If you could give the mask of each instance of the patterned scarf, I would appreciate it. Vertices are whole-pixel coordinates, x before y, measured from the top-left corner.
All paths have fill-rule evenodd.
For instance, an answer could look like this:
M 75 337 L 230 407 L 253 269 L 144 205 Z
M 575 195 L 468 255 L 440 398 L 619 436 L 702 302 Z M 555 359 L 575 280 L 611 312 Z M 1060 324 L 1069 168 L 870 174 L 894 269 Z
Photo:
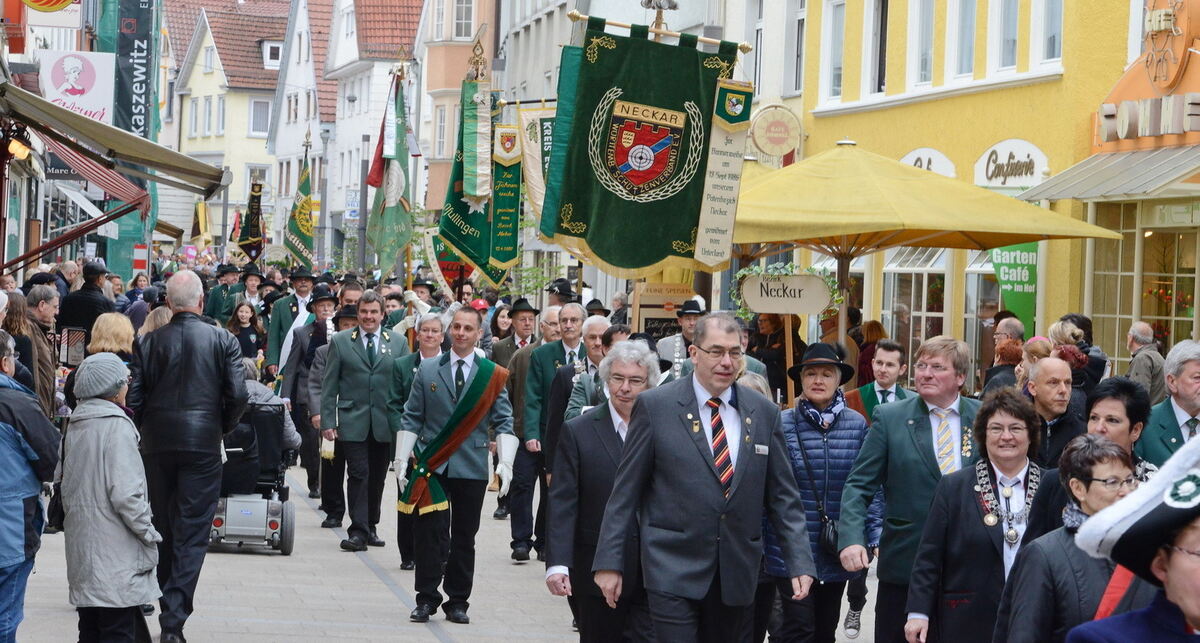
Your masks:
M 826 408 L 822 410 L 818 410 L 811 402 L 804 398 L 800 398 L 804 415 L 807 421 L 815 427 L 819 429 L 824 429 L 828 427 L 845 407 L 845 398 L 842 391 L 839 387 L 835 393 L 834 397 Z
M 1063 524 L 1066 529 L 1072 533 L 1078 530 L 1081 525 L 1089 518 L 1082 510 L 1079 504 L 1071 499 L 1063 510 Z

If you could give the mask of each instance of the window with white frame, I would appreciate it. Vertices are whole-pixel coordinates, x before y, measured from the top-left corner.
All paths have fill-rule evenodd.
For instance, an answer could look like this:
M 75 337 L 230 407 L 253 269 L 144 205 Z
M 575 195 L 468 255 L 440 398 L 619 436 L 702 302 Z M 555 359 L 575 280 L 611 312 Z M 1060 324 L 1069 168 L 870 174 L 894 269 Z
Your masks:
M 789 4 L 788 17 L 785 36 L 785 89 L 793 93 L 803 92 L 805 34 L 807 13 L 806 0 L 788 0 Z
M 282 57 L 282 43 L 277 42 L 265 41 L 263 45 L 264 69 L 279 69 Z
M 951 76 L 970 77 L 974 72 L 974 59 L 977 0 L 949 0 L 947 21 L 950 26 L 946 49 L 949 60 L 948 67 Z
M 933 70 L 933 45 L 935 0 L 910 0 L 909 11 L 909 58 L 908 63 L 910 84 L 917 85 L 927 85 L 932 82 Z
M 1037 37 L 1033 39 L 1036 58 L 1043 62 L 1062 60 L 1063 8 L 1062 0 L 1036 0 L 1035 5 L 1035 11 L 1038 7 L 1039 2 L 1041 11 L 1036 14 L 1032 23 L 1033 33 Z M 1038 21 L 1038 13 L 1042 19 Z
M 763 58 L 763 40 L 764 8 L 765 0 L 751 0 L 746 4 L 747 12 L 747 37 L 753 45 L 753 59 L 748 73 L 757 91 L 761 92 L 761 74 Z
M 250 100 L 249 135 L 253 137 L 265 137 L 268 133 L 271 111 L 271 104 L 270 100 L 256 99 Z
M 431 40 L 443 40 L 445 36 L 445 0 L 434 0 L 433 9 L 433 18 L 431 28 L 432 29 Z
M 204 110 L 204 127 L 203 132 L 204 136 L 209 136 L 212 134 L 213 110 L 212 96 L 207 96 L 203 98 Z
M 169 80 L 167 84 L 168 89 L 165 97 L 166 105 L 164 120 L 171 123 L 174 119 L 175 93 L 176 80 Z
M 342 13 L 343 18 L 344 34 L 347 38 L 356 34 L 356 18 L 354 6 L 352 6 Z
M 999 33 L 997 54 L 998 68 L 1004 70 L 1016 68 L 1017 54 L 1019 8 L 1020 0 L 996 0 L 999 5 L 998 9 Z
M 254 183 L 267 184 L 269 179 L 270 166 L 266 165 L 256 165 L 247 164 L 247 189 L 249 192 L 249 186 Z
M 863 67 L 866 72 L 865 94 L 881 94 L 885 92 L 886 86 L 887 46 L 887 33 L 889 9 L 889 0 L 867 0 L 868 13 L 866 18 L 864 40 L 864 63 Z
M 473 6 L 474 0 L 455 0 L 454 29 L 454 39 L 470 39 L 473 35 Z
M 195 137 L 198 133 L 199 111 L 199 99 L 194 97 L 189 100 L 189 137 Z
M 446 108 L 443 104 L 436 107 L 435 128 L 435 157 L 440 158 L 445 158 L 446 136 Z
M 822 71 L 823 91 L 825 99 L 840 99 L 842 92 L 844 57 L 845 11 L 846 5 L 845 0 L 826 0 L 823 22 L 824 37 L 821 39 L 826 53 L 822 57 L 824 62 Z
M 217 100 L 216 117 L 216 135 L 222 135 L 225 133 L 225 120 L 226 100 L 224 96 L 218 96 Z
M 211 46 L 204 47 L 203 56 L 203 73 L 210 73 L 214 71 L 215 67 L 215 47 Z
M 296 61 L 298 63 L 302 62 L 302 57 L 304 38 L 304 31 L 297 32 Z
M 1129 0 L 1130 4 L 1129 11 L 1127 54 L 1127 63 L 1131 63 L 1144 53 L 1144 31 L 1145 9 L 1144 0 Z

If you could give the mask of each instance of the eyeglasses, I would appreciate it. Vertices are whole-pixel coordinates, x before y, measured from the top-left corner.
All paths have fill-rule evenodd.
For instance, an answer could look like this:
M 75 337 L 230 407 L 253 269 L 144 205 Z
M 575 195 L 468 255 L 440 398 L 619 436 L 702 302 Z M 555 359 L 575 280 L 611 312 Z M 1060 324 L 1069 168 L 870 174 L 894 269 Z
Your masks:
M 1117 491 L 1121 488 L 1127 486 L 1131 491 L 1137 489 L 1141 481 L 1132 475 L 1123 479 L 1113 478 L 1101 479 L 1089 477 L 1084 477 L 1078 478 L 1086 483 L 1090 483 L 1094 482 L 1102 484 L 1107 491 Z
M 647 382 L 647 378 L 636 377 L 628 378 L 618 375 L 611 375 L 609 378 L 609 383 L 610 387 L 618 389 L 622 386 L 627 383 L 634 388 L 645 386 Z
M 1200 551 L 1195 551 L 1187 549 L 1173 545 L 1166 545 L 1165 549 L 1173 550 L 1196 557 L 1200 557 Z
M 743 356 L 743 352 L 741 348 L 735 348 L 727 349 L 718 347 L 711 349 L 706 349 L 696 345 L 695 346 L 698 350 L 703 352 L 715 359 L 719 361 L 727 355 L 733 360 L 738 360 Z
M 1007 432 L 1016 437 L 1026 434 L 1028 430 L 1027 427 L 1012 427 L 988 426 L 986 429 L 987 434 L 993 436 L 998 436 Z

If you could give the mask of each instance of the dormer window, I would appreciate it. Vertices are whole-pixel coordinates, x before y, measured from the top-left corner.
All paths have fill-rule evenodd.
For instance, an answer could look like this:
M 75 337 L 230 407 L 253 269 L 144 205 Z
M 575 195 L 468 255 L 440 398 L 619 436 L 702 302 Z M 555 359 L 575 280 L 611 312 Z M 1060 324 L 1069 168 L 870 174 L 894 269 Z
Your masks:
M 282 57 L 282 51 L 283 43 L 279 41 L 263 41 L 263 50 L 264 68 L 269 69 L 279 69 Z

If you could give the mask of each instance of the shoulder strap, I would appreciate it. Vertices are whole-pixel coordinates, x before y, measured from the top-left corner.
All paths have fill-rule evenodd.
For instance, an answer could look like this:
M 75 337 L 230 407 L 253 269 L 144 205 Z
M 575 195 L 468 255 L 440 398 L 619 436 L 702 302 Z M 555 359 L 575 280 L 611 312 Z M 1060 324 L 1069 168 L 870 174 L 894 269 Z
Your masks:
M 1115 610 L 1132 583 L 1134 576 L 1131 570 L 1123 566 L 1117 565 L 1105 589 L 1093 620 L 1098 620 L 1109 617 Z
M 795 418 L 797 445 L 801 453 L 804 464 L 813 488 L 819 514 L 822 522 L 828 522 L 829 518 L 824 509 L 824 497 L 827 493 L 827 483 L 819 496 L 816 493 L 816 479 L 798 428 L 801 420 L 799 415 L 802 411 L 797 408 L 796 413 L 793 417 Z

